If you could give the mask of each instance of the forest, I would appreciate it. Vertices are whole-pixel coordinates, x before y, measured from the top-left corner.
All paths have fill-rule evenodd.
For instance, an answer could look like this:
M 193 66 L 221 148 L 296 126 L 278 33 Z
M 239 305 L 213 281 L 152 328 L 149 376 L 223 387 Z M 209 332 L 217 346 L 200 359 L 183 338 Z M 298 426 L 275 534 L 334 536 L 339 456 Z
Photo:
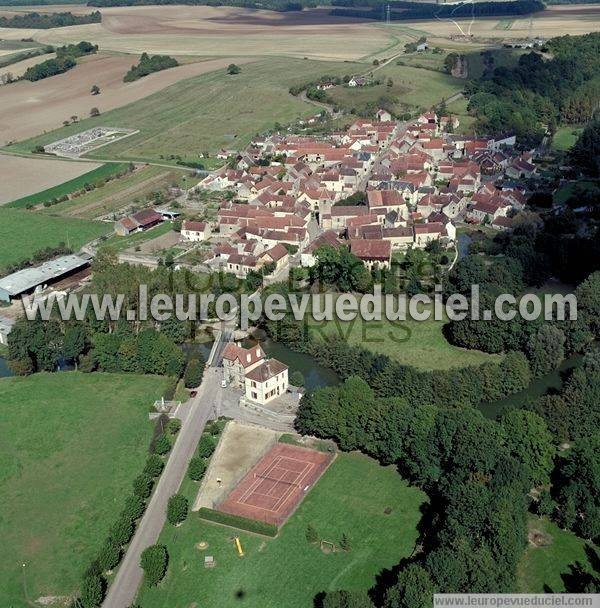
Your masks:
M 70 12 L 48 13 L 40 13 L 34 12 L 21 15 L 15 15 L 11 17 L 0 17 L 0 27 L 7 28 L 16 28 L 47 29 L 95 23 L 101 23 L 101 14 L 98 10 L 86 15 L 75 15 Z
M 497 67 L 477 81 L 471 81 L 465 89 L 469 99 L 469 110 L 477 115 L 477 129 L 490 135 L 508 132 L 514 132 L 524 146 L 539 143 L 547 130 L 553 133 L 560 123 L 579 124 L 589 121 L 600 100 L 600 33 L 596 32 L 581 36 L 562 36 L 548 41 L 544 50 L 552 54 L 551 60 L 534 51 L 521 56 L 516 67 Z

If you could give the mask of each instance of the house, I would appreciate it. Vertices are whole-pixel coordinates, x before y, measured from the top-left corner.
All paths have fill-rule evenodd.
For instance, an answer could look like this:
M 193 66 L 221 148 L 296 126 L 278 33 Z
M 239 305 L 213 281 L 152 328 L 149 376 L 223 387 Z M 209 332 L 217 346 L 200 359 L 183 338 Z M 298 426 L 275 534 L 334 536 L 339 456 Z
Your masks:
M 381 122 L 388 122 L 392 120 L 392 116 L 388 111 L 383 109 L 379 109 L 376 114 L 377 119 Z
M 428 222 L 430 223 L 419 224 L 415 224 L 414 228 L 415 234 L 415 247 L 423 248 L 430 242 L 441 238 L 447 236 L 446 230 L 443 224 L 438 222 Z
M 247 399 L 261 405 L 265 405 L 285 393 L 289 387 L 288 366 L 276 359 L 271 359 L 264 362 L 250 370 L 246 371 L 245 378 L 245 395 Z
M 116 222 L 115 227 L 115 233 L 120 236 L 126 236 L 132 233 L 147 230 L 155 226 L 163 221 L 163 216 L 155 211 L 154 209 L 144 209 L 137 212 Z
M 260 265 L 275 264 L 275 273 L 289 264 L 289 254 L 287 248 L 279 243 L 262 253 L 259 258 Z
M 379 267 L 388 267 L 391 260 L 391 242 L 388 240 L 352 239 L 350 241 L 350 251 L 364 263 L 366 267 L 370 270 L 376 265 Z
M 181 234 L 182 238 L 186 241 L 197 242 L 206 240 L 208 235 L 207 225 L 205 222 L 186 220 L 182 223 Z
M 333 230 L 327 230 L 318 236 L 301 254 L 301 265 L 304 267 L 313 267 L 316 263 L 315 251 L 323 246 L 330 246 L 336 249 L 340 248 L 342 246 L 342 242 L 339 238 L 337 231 Z
M 506 170 L 506 175 L 511 178 L 515 179 L 532 177 L 536 172 L 536 166 L 526 160 L 522 159 L 516 159 Z
M 258 265 L 258 259 L 253 255 L 246 255 L 236 253 L 229 255 L 226 264 L 226 271 L 233 274 L 239 278 L 246 278 L 250 272 L 256 270 Z
M 224 378 L 231 386 L 243 388 L 245 385 L 245 380 L 246 374 L 261 365 L 265 359 L 265 354 L 260 345 L 247 349 L 232 342 L 226 345 L 223 354 L 223 358 Z
M 427 43 L 425 42 L 423 43 L 421 43 L 416 46 L 416 51 L 419 52 L 423 52 L 427 50 L 429 48 Z
M 361 87 L 366 85 L 366 78 L 362 77 L 352 77 L 348 83 L 349 88 L 350 87 Z

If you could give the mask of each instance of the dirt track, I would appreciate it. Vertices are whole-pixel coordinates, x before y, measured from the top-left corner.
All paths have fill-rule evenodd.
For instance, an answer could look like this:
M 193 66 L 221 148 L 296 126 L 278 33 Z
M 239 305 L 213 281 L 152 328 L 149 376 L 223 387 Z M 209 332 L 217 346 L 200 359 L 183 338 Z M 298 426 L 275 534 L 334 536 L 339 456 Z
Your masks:
M 226 67 L 230 61 L 225 58 L 188 64 L 153 74 L 131 83 L 123 83 L 123 76 L 135 60 L 131 57 L 99 54 L 82 60 L 78 66 L 66 73 L 36 82 L 23 81 L 0 87 L 0 145 L 5 145 L 9 142 L 22 140 L 62 126 L 63 121 L 75 115 L 81 118 L 88 117 L 91 107 L 98 107 L 101 113 L 133 102 L 165 88 L 181 80 Z M 95 83 L 101 88 L 101 94 L 93 97 L 89 91 Z

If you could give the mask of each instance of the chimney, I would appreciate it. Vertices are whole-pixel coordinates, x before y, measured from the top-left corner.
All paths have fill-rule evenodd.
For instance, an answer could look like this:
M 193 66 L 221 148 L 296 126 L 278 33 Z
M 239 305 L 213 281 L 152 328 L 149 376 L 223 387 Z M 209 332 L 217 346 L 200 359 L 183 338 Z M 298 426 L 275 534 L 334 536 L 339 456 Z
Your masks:
M 247 354 L 247 362 L 250 363 L 251 361 L 251 354 Z

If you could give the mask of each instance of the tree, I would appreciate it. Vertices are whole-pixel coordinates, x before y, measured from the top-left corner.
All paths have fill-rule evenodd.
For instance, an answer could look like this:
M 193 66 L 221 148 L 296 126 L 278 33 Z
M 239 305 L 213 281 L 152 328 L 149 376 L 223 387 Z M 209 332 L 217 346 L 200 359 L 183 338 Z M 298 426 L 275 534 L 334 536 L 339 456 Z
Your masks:
M 110 529 L 109 537 L 117 546 L 122 546 L 128 543 L 132 536 L 134 531 L 133 521 L 129 517 L 121 516 L 117 522 Z
M 199 481 L 202 479 L 207 467 L 206 462 L 203 458 L 195 457 L 191 459 L 188 470 L 188 477 L 194 481 Z
M 410 564 L 400 571 L 396 585 L 390 588 L 386 595 L 384 603 L 384 608 L 430 608 L 432 604 L 434 591 L 433 583 L 429 574 L 420 564 Z
M 216 446 L 215 439 L 210 434 L 204 433 L 201 437 L 198 444 L 197 452 L 198 456 L 203 458 L 207 458 L 211 456 L 214 451 Z
M 148 474 L 144 473 L 134 479 L 133 488 L 134 494 L 144 500 L 149 497 L 152 490 L 154 484 L 154 480 Z
M 312 544 L 318 543 L 320 539 L 317 531 L 313 524 L 308 524 L 305 535 L 308 542 Z
M 142 552 L 141 557 L 140 566 L 144 571 L 145 579 L 148 585 L 155 586 L 162 580 L 166 572 L 168 564 L 168 555 L 167 548 L 163 545 L 156 544 L 149 547 Z
M 152 478 L 157 478 L 161 474 L 164 467 L 164 463 L 161 457 L 156 453 L 149 455 L 147 459 L 143 472 Z
M 126 499 L 124 509 L 123 507 L 122 516 L 127 518 L 132 521 L 137 520 L 143 513 L 145 508 L 145 504 L 144 500 L 140 497 L 136 495 L 131 495 Z
M 537 377 L 545 375 L 558 368 L 565 356 L 565 336 L 562 330 L 548 323 L 544 323 L 539 330 L 531 336 L 527 344 L 527 353 L 533 374 Z
M 80 597 L 83 608 L 97 608 L 102 603 L 104 596 L 103 582 L 100 576 L 94 575 L 96 576 L 89 576 L 85 577 L 82 584 L 81 595 Z
M 303 373 L 297 370 L 293 372 L 292 373 L 290 377 L 290 383 L 294 386 L 299 387 L 303 387 L 305 383 L 305 379 Z
M 92 95 L 96 95 L 100 94 L 100 87 L 97 85 L 95 84 L 92 86 L 90 91 Z
M 196 358 L 189 361 L 184 374 L 184 384 L 186 388 L 197 388 L 202 381 L 203 374 L 204 368 L 203 364 Z
M 76 366 L 79 356 L 85 352 L 87 345 L 87 335 L 85 326 L 80 323 L 69 325 L 65 330 L 63 344 L 63 355 L 66 360 L 75 362 Z
M 168 502 L 167 513 L 167 519 L 172 525 L 176 525 L 182 522 L 187 518 L 188 512 L 188 501 L 186 497 L 180 494 L 176 494 L 171 496 Z
M 100 112 L 98 108 L 96 107 L 92 107 L 90 111 L 90 117 L 96 117 L 100 116 Z
M 553 444 L 553 438 L 544 420 L 536 413 L 524 410 L 513 409 L 504 414 L 500 421 L 504 430 L 506 445 L 512 457 L 523 465 L 530 484 L 534 486 L 549 484 L 549 476 L 553 466 L 554 457 L 556 450 Z
M 370 599 L 367 593 L 363 591 L 349 591 L 341 590 L 327 593 L 322 604 L 323 608 L 373 608 L 373 604 Z
M 172 435 L 176 435 L 180 430 L 182 425 L 181 420 L 177 418 L 174 418 L 169 421 L 168 426 L 167 424 L 168 432 Z
M 154 444 L 154 452 L 159 455 L 163 455 L 169 452 L 171 448 L 171 443 L 167 435 L 163 433 L 156 440 Z
M 107 538 L 98 555 L 97 561 L 102 572 L 106 572 L 113 569 L 119 562 L 121 557 L 121 547 L 111 538 Z
M 228 65 L 227 70 L 227 74 L 231 75 L 235 75 L 240 73 L 241 72 L 241 68 L 235 64 L 234 65 L 233 63 Z

